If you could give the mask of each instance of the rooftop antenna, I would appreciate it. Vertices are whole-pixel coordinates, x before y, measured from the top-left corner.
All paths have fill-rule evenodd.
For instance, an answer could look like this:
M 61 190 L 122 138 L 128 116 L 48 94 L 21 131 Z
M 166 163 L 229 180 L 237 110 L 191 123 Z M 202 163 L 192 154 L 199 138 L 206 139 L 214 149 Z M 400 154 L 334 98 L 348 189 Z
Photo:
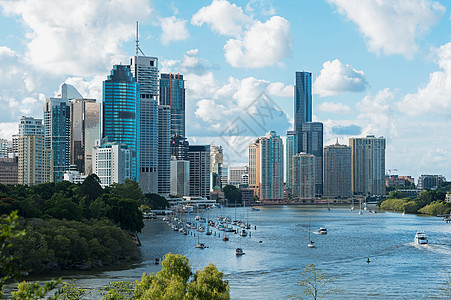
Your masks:
M 136 56 L 139 56 L 139 53 L 140 51 L 143 56 L 146 56 L 140 48 L 139 45 L 139 41 L 138 20 L 136 23 Z

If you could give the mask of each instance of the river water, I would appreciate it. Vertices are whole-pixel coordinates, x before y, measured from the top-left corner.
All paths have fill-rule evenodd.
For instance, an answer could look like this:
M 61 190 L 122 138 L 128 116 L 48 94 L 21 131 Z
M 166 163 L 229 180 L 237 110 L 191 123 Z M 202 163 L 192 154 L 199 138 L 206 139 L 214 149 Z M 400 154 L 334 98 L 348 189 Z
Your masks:
M 302 290 L 297 284 L 306 265 L 313 264 L 329 276 L 339 276 L 333 284 L 327 286 L 342 289 L 340 294 L 331 295 L 326 299 L 426 299 L 439 296 L 441 287 L 451 270 L 451 224 L 447 224 L 439 218 L 386 212 L 373 213 L 366 211 L 361 215 L 347 207 L 334 207 L 328 212 L 325 207 L 311 206 L 274 206 L 260 207 L 260 211 L 253 211 L 249 208 L 237 208 L 215 209 L 198 213 L 213 220 L 220 214 L 247 220 L 252 224 L 251 236 L 241 237 L 237 234 L 229 234 L 230 240 L 226 242 L 222 241 L 223 231 L 216 231 L 216 235 L 207 236 L 202 232 L 199 240 L 209 248 L 197 249 L 198 236 L 184 235 L 174 231 L 161 220 L 145 220 L 145 226 L 141 235 L 143 260 L 127 269 L 63 274 L 63 280 L 77 279 L 76 285 L 96 289 L 112 281 L 133 281 L 139 279 L 143 272 L 156 272 L 162 267 L 154 264 L 154 260 L 168 252 L 182 254 L 188 257 L 193 270 L 201 269 L 211 262 L 215 264 L 229 282 L 231 299 L 284 299 L 288 295 L 301 294 Z M 425 230 L 429 237 L 429 245 L 416 245 L 412 242 L 418 229 Z M 320 227 L 327 227 L 328 235 L 320 235 L 315 232 Z M 237 257 L 234 250 L 238 247 L 243 248 L 245 255 Z M 308 248 L 309 233 L 317 248 Z

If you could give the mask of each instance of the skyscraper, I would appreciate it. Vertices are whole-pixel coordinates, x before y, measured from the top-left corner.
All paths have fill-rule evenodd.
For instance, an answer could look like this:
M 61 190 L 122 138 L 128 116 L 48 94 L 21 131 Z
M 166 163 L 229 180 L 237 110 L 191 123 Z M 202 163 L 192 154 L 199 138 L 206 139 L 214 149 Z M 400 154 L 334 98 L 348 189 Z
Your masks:
M 352 148 L 352 158 L 351 162 L 352 170 L 352 189 L 354 194 L 366 196 L 379 195 L 385 195 L 385 149 L 386 145 L 385 138 L 381 137 L 377 138 L 373 135 L 369 135 L 364 138 L 349 138 L 349 144 Z
M 103 83 L 103 136 L 107 138 L 109 142 L 114 142 L 126 145 L 130 151 L 131 159 L 131 178 L 134 180 L 139 180 L 140 152 L 140 86 L 135 80 L 132 75 L 129 67 L 124 65 L 115 65 L 107 79 Z M 156 131 L 154 137 L 156 139 Z
M 293 179 L 292 188 L 293 198 L 303 200 L 313 200 L 315 196 L 315 175 L 316 177 L 315 167 L 316 165 L 314 161 L 318 159 L 312 154 L 309 154 L 302 152 L 297 154 L 292 157 L 293 164 L 292 171 L 292 181 Z
M 292 192 L 292 177 L 293 169 L 292 171 L 293 155 L 294 155 L 298 153 L 298 137 L 296 131 L 287 131 L 286 146 L 286 188 L 289 194 Z
M 295 75 L 294 115 L 294 125 L 295 131 L 299 134 L 302 129 L 301 127 L 303 123 L 310 122 L 312 121 L 312 73 L 308 72 L 296 72 Z M 298 146 L 299 150 L 301 151 L 302 147 Z
M 189 166 L 190 188 L 190 196 L 196 196 L 209 198 L 210 192 L 210 145 L 189 145 Z
M 101 145 L 93 148 L 93 172 L 98 176 L 102 187 L 107 187 L 114 183 L 123 183 L 127 179 L 131 179 L 131 153 L 127 146 L 127 145 L 115 143 L 105 143 Z
M 297 151 L 315 155 L 316 158 L 315 163 L 315 182 L 315 195 L 320 197 L 323 193 L 323 124 L 319 122 L 309 122 L 303 123 L 300 127 L 301 132 L 298 132 L 298 143 L 299 147 Z
M 337 143 L 334 145 L 329 145 L 324 148 L 324 195 L 329 197 L 342 198 L 348 198 L 352 196 L 351 165 L 351 155 L 352 151 L 351 147 L 345 145 L 341 145 Z
M 140 167 L 139 184 L 144 193 L 158 193 L 159 188 L 158 161 L 158 99 L 158 60 L 156 57 L 138 56 L 138 48 L 137 55 L 131 58 L 130 67 L 132 74 L 136 81 L 140 86 Z M 170 157 L 167 157 L 167 164 L 168 166 Z M 169 176 L 167 185 L 169 187 Z
M 189 173 L 190 165 L 189 161 L 183 160 L 178 160 L 173 157 L 170 162 L 171 165 L 170 168 L 171 177 L 170 182 L 170 195 L 189 196 L 190 194 L 190 178 Z
M 101 140 L 101 103 L 96 103 L 96 99 L 75 99 L 71 101 L 70 116 L 71 121 L 70 130 L 70 146 L 71 150 L 70 165 L 76 165 L 79 173 L 83 173 L 87 175 L 92 174 L 92 150 L 96 143 L 96 140 Z
M 161 74 L 160 79 L 160 105 L 169 105 L 171 108 L 171 137 L 177 135 L 185 138 L 185 89 L 184 84 L 183 75 L 177 74 L 172 74 Z
M 237 167 L 229 167 L 229 184 L 239 187 L 241 183 L 242 184 L 246 184 L 245 183 L 249 184 L 249 167 L 247 166 L 239 166 Z M 244 181 L 246 180 L 247 182 Z
M 0 139 L 0 158 L 7 158 L 8 156 L 8 141 L 5 139 Z
M 158 174 L 158 194 L 167 196 L 170 192 L 170 180 L 171 176 L 170 171 L 170 160 L 171 156 L 170 149 L 170 106 L 160 105 L 158 107 Z
M 189 143 L 184 136 L 176 135 L 175 136 L 171 136 L 171 156 L 175 157 L 178 160 L 188 160 L 188 155 Z
M 257 196 L 263 201 L 268 200 L 270 201 L 284 199 L 284 193 L 283 154 L 283 144 L 281 138 L 273 131 L 271 131 L 264 136 L 258 139 L 252 144 L 249 147 L 249 187 L 257 191 Z

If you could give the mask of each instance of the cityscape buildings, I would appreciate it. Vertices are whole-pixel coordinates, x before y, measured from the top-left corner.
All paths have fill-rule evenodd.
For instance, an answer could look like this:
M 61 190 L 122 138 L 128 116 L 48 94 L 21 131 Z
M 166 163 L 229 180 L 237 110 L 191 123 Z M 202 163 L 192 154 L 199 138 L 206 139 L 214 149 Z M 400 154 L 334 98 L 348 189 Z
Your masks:
M 302 130 L 302 124 L 308 122 L 312 122 L 312 73 L 308 72 L 295 72 L 294 111 L 294 125 L 295 131 L 299 134 Z M 298 141 L 299 145 L 298 146 L 299 151 L 302 151 L 301 139 L 299 137 Z
M 179 74 L 170 74 L 162 73 L 160 76 L 160 101 L 160 105 L 166 105 L 170 106 L 171 112 L 171 137 L 177 135 L 185 138 L 185 91 L 183 75 Z
M 0 158 L 7 158 L 8 156 L 8 140 L 4 139 L 0 139 Z
M 349 144 L 352 149 L 351 168 L 352 166 L 352 186 L 353 194 L 366 196 L 381 195 L 385 195 L 385 151 L 386 145 L 385 138 L 372 135 L 369 135 L 364 138 L 349 138 Z
M 3 157 L 5 158 L 0 158 L 0 184 L 9 185 L 17 185 L 18 183 L 18 157 L 10 158 Z
M 189 158 L 189 167 L 190 189 L 190 196 L 195 196 L 209 198 L 210 192 L 210 145 L 190 145 L 188 150 Z
M 108 142 L 113 142 L 126 145 L 130 151 L 131 161 L 131 174 L 130 178 L 141 183 L 139 176 L 141 168 L 140 167 L 140 137 L 144 134 L 140 129 L 140 87 L 133 77 L 129 67 L 124 65 L 115 65 L 107 79 L 103 83 L 103 137 L 107 138 Z M 151 162 L 154 166 L 148 166 L 144 167 L 144 172 L 156 172 L 152 182 L 146 181 L 148 185 L 144 187 L 140 184 L 141 188 L 145 191 L 149 190 L 149 185 L 153 184 L 155 186 L 153 190 L 156 190 L 157 183 L 156 168 L 157 161 L 156 156 L 157 151 L 154 149 Z M 150 106 L 145 108 L 151 110 L 157 110 L 156 104 L 155 107 Z M 157 139 L 156 126 L 152 138 Z M 152 115 L 156 116 L 156 112 Z
M 221 180 L 222 176 L 223 160 L 223 150 L 221 146 L 217 146 L 211 145 L 210 148 L 210 188 L 213 192 L 213 188 L 217 186 L 222 189 L 222 184 Z
M 352 151 L 351 147 L 344 145 L 340 145 L 338 143 L 324 147 L 324 196 L 336 198 L 349 198 L 352 196 L 351 165 L 351 157 Z
M 243 184 L 249 184 L 249 167 L 247 166 L 236 166 L 234 167 L 230 167 L 229 170 L 229 184 L 233 185 L 237 187 L 238 187 Z
M 132 154 L 127 145 L 116 143 L 103 143 L 93 148 L 93 171 L 98 177 L 100 181 L 100 185 L 103 187 L 107 187 L 114 183 L 123 183 L 126 179 L 130 179 L 132 175 Z
M 158 146 L 157 144 L 158 152 L 158 194 L 166 196 L 170 194 L 170 180 L 171 176 L 170 171 L 170 161 L 171 157 L 170 148 L 170 107 L 165 105 L 158 105 Z
M 182 196 L 186 196 L 190 195 L 190 165 L 189 161 L 181 160 L 177 160 L 174 156 L 170 162 L 170 195 L 177 196 L 175 195 Z
M 417 187 L 419 189 L 437 189 L 437 188 L 440 184 L 441 183 L 446 181 L 445 177 L 441 175 L 421 175 L 420 177 L 419 175 Z
M 294 199 L 305 200 L 313 200 L 316 194 L 315 191 L 316 182 L 315 177 L 317 173 L 315 170 L 316 164 L 315 162 L 318 158 L 311 154 L 301 152 L 292 156 L 292 195 Z
M 296 131 L 287 131 L 286 144 L 286 188 L 289 194 L 291 193 L 293 180 L 292 177 L 293 172 L 292 165 L 293 162 L 292 157 L 296 154 L 298 153 L 298 137 Z

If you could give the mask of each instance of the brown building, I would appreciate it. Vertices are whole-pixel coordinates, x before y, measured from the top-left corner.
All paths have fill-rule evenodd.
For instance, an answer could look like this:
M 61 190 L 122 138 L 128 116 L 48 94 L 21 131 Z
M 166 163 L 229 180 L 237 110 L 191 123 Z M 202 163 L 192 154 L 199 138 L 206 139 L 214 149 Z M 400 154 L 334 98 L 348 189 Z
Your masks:
M 18 183 L 18 161 L 17 157 L 15 158 L 0 158 L 0 183 L 6 185 L 17 185 Z

